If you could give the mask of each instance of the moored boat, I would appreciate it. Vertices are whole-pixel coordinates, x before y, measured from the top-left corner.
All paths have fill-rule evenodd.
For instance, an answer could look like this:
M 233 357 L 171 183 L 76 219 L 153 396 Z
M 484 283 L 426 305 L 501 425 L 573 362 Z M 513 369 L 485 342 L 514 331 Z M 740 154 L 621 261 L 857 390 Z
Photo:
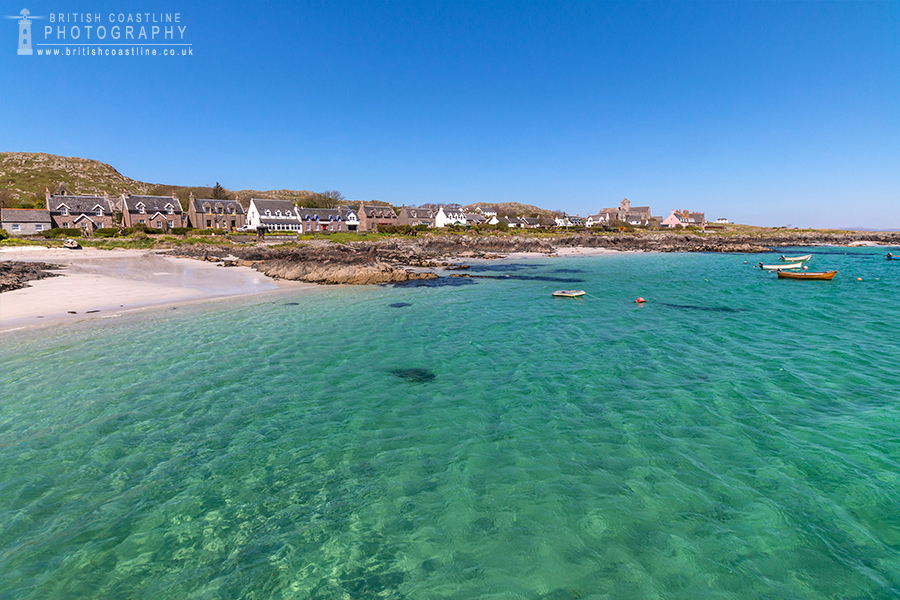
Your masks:
M 760 262 L 758 266 L 764 270 L 777 270 L 779 271 L 783 269 L 797 269 L 802 267 L 802 263 L 800 262 L 789 264 L 784 264 L 766 265 Z
M 811 253 L 806 255 L 798 256 L 788 256 L 782 255 L 780 258 L 781 261 L 786 262 L 798 262 L 809 261 L 811 258 Z
M 70 249 L 78 249 L 82 246 L 75 240 L 70 238 L 66 238 L 63 243 L 63 247 Z
M 584 296 L 586 292 L 583 290 L 556 290 L 551 294 L 555 297 L 568 297 L 572 298 Z
M 830 280 L 834 278 L 838 271 L 816 272 L 792 272 L 778 271 L 778 278 L 800 279 L 821 280 Z

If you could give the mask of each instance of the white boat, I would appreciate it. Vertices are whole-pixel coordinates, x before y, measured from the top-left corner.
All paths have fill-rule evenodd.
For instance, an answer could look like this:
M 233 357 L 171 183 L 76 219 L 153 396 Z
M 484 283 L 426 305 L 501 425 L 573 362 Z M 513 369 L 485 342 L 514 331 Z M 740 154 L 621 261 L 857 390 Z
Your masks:
M 583 290 L 559 290 L 555 291 L 551 294 L 555 297 L 568 297 L 572 298 L 584 296 L 586 292 Z
M 781 261 L 786 262 L 791 262 L 789 263 L 798 262 L 809 261 L 811 258 L 811 253 L 806 255 L 798 256 L 788 256 L 782 255 L 780 258 Z
M 784 264 L 766 265 L 762 263 L 759 263 L 758 267 L 764 270 L 774 270 L 776 271 L 784 269 L 796 269 L 802 267 L 802 262 L 796 262 L 798 263 Z

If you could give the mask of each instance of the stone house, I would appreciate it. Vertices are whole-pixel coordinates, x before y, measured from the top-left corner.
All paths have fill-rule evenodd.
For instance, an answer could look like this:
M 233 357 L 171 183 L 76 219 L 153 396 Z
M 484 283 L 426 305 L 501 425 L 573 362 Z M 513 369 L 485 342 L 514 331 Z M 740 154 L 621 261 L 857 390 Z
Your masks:
M 359 220 L 359 231 L 377 231 L 378 225 L 399 225 L 399 220 L 398 216 L 390 206 L 367 206 L 361 204 L 357 213 Z
M 465 213 L 466 224 L 472 226 L 483 225 L 488 223 L 488 219 L 484 216 L 480 214 L 476 213 Z
M 609 215 L 610 220 L 616 220 L 627 223 L 631 225 L 649 225 L 652 219 L 650 206 L 640 207 L 632 207 L 628 198 L 621 200 L 619 208 L 603 208 L 599 213 Z
M 188 219 L 191 227 L 198 229 L 218 229 L 230 232 L 246 225 L 246 213 L 238 201 L 234 200 L 206 199 L 197 199 L 191 192 L 188 205 Z
M 188 220 L 182 209 L 180 202 L 174 193 L 170 196 L 151 196 L 123 194 L 121 198 L 122 216 L 122 223 L 126 228 L 141 224 L 151 228 L 168 231 L 174 228 L 186 227 Z
M 0 210 L 0 229 L 3 229 L 11 235 L 16 236 L 33 235 L 51 229 L 52 225 L 49 211 L 45 209 L 18 209 L 4 208 Z
M 408 225 L 413 227 L 421 225 L 425 225 L 430 228 L 435 227 L 435 212 L 426 208 L 413 208 L 404 206 L 400 209 L 398 217 L 398 224 L 403 225 Z
M 51 194 L 46 190 L 46 207 L 50 214 L 52 227 L 82 229 L 87 235 L 91 235 L 96 229 L 115 227 L 113 207 L 108 194 L 101 196 L 91 195 Z
M 662 220 L 661 226 L 668 228 L 683 228 L 691 226 L 703 228 L 706 222 L 704 213 L 692 212 L 685 210 L 679 211 L 673 209 L 668 217 Z

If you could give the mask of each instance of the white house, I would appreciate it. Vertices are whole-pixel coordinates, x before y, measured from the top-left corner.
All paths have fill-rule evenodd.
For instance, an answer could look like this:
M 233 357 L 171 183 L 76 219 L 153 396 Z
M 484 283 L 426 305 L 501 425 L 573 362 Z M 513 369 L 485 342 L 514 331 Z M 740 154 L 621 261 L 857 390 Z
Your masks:
M 263 225 L 270 231 L 302 231 L 302 223 L 292 202 L 285 200 L 254 199 L 250 199 L 250 204 L 247 211 L 247 224 L 255 229 Z
M 435 227 L 444 227 L 455 224 L 466 225 L 467 222 L 465 214 L 461 208 L 450 208 L 441 206 L 435 216 Z
M 601 213 L 596 215 L 589 215 L 585 221 L 585 225 L 588 227 L 593 227 L 602 225 L 609 222 L 609 213 Z

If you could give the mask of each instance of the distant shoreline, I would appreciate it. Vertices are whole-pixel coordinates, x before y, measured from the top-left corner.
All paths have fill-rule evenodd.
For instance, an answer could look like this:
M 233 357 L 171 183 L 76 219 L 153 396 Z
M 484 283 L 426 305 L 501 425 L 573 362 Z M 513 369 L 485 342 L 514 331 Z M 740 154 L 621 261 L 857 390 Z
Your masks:
M 520 259 L 543 256 L 585 256 L 633 252 L 770 252 L 777 247 L 823 245 L 900 247 L 899 234 L 836 234 L 769 236 L 764 237 L 669 234 L 575 235 L 553 238 L 534 238 L 523 236 L 425 236 L 339 244 L 323 242 L 287 247 L 275 245 L 217 245 L 195 244 L 148 250 L 87 248 L 77 251 L 35 245 L 0 247 L 0 260 L 63 265 L 62 276 L 31 281 L 26 288 L 0 293 L 0 332 L 70 323 L 88 318 L 103 318 L 163 306 L 192 304 L 285 289 L 310 292 L 321 288 L 320 284 L 357 284 L 390 283 L 439 277 L 448 270 L 465 269 L 465 262 L 501 258 Z

